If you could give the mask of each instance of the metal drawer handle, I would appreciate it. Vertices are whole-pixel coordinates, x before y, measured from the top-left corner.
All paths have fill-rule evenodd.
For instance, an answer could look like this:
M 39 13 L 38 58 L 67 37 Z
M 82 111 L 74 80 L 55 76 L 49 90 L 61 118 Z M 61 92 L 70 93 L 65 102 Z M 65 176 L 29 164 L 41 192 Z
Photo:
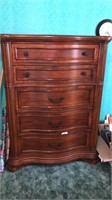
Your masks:
M 84 56 L 88 56 L 88 53 L 85 51 L 83 51 L 82 54 Z
M 26 78 L 28 78 L 30 75 L 30 73 L 26 72 L 22 74 L 24 75 L 23 76 Z
M 49 121 L 48 124 L 53 128 L 58 128 L 64 124 L 64 121 L 62 119 L 59 123 L 55 124 L 53 122 Z
M 25 58 L 26 57 L 29 55 L 28 51 L 25 51 L 24 54 Z
M 82 76 L 86 76 L 86 72 L 84 71 L 82 71 L 81 74 Z
M 53 99 L 50 97 L 48 97 L 48 100 L 53 103 L 59 103 L 63 102 L 65 98 L 63 97 L 58 98 L 60 99 Z
M 61 143 L 55 144 L 49 144 L 47 145 L 51 148 L 58 148 L 62 146 L 63 146 L 64 143 L 62 141 Z

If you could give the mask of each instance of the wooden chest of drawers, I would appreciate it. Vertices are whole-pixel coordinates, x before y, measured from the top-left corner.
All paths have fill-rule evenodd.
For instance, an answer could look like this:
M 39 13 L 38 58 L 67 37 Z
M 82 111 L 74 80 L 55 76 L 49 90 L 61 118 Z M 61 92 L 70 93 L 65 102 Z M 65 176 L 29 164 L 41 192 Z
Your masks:
M 59 164 L 75 160 L 85 160 L 94 163 L 97 158 L 96 146 L 100 107 L 106 56 L 107 45 L 111 38 L 109 37 L 89 37 L 85 36 L 81 37 L 71 36 L 59 36 L 23 35 L 2 35 L 2 52 L 4 73 L 6 92 L 9 128 L 10 134 L 10 153 L 8 163 L 8 169 L 11 171 L 15 171 L 21 167 L 28 164 Z

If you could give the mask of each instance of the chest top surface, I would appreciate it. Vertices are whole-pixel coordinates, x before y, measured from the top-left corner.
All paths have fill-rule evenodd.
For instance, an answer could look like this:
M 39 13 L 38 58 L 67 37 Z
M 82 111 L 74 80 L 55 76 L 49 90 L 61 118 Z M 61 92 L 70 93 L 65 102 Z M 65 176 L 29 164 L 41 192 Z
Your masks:
M 83 36 L 67 35 L 33 35 L 25 34 L 27 35 L 23 34 L 1 34 L 1 41 L 28 41 L 28 40 L 31 41 L 46 41 L 51 42 L 49 41 L 54 41 L 54 40 L 58 42 L 62 41 L 65 42 L 94 42 L 92 43 L 97 42 L 108 42 L 112 40 L 112 37 L 108 36 Z

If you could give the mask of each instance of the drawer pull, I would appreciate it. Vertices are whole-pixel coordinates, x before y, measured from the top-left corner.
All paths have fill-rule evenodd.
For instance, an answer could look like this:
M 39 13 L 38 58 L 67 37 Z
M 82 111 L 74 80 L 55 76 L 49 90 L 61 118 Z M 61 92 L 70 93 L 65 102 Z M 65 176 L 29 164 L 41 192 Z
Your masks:
M 30 73 L 26 72 L 22 74 L 25 76 L 23 77 L 28 78 L 30 75 Z
M 60 99 L 53 99 L 49 97 L 48 96 L 48 100 L 53 103 L 59 103 L 63 102 L 65 98 L 63 97 L 58 98 Z
M 55 124 L 53 122 L 49 121 L 48 124 L 53 128 L 58 128 L 64 124 L 64 121 L 60 121 L 59 123 Z
M 64 145 L 64 143 L 62 141 L 61 143 L 55 144 L 49 144 L 47 145 L 51 148 L 58 148 Z
M 26 57 L 29 55 L 28 51 L 25 51 L 24 54 L 25 58 Z
M 82 76 L 86 76 L 86 72 L 84 71 L 82 72 L 81 73 Z
M 83 57 L 84 56 L 88 56 L 88 54 L 85 50 L 84 52 L 82 52 Z

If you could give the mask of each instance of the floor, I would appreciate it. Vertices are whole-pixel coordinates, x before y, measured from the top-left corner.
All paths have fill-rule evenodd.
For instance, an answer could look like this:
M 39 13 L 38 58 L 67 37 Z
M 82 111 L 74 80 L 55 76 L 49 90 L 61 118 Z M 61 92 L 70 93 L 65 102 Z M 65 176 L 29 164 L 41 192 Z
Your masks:
M 70 200 L 80 199 L 84 200 L 91 199 L 102 199 L 100 200 L 107 199 L 111 200 L 111 167 L 109 163 L 102 163 L 100 162 L 95 165 L 79 161 L 75 161 L 77 162 L 73 162 L 61 165 L 47 166 L 36 165 L 32 166 L 27 166 L 22 168 L 16 172 L 12 173 L 6 170 L 4 173 L 0 174 L 1 182 L 1 200 L 12 199 L 10 200 L 22 199 L 20 200 L 32 199 L 30 200 L 37 199 L 51 199 L 61 200 L 65 199 Z

